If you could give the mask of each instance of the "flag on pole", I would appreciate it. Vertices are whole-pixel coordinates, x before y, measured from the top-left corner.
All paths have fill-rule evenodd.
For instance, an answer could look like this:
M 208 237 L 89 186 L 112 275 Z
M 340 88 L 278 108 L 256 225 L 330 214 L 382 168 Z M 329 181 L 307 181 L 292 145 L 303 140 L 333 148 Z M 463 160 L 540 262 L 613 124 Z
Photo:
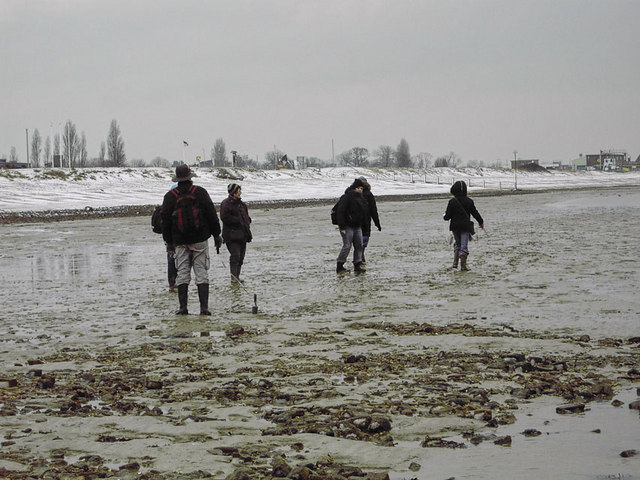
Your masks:
M 189 146 L 188 142 L 187 141 L 183 141 L 183 145 L 185 146 Z

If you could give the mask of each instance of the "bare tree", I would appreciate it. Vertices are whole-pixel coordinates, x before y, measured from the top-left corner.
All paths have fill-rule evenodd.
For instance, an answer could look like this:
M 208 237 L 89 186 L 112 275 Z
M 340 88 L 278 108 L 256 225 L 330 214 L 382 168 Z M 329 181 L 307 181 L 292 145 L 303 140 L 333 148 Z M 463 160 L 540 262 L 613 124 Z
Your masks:
M 44 166 L 47 166 L 51 161 L 52 150 L 51 149 L 52 145 L 51 144 L 51 140 L 49 136 L 47 136 L 44 146 L 44 155 L 43 162 Z
M 225 166 L 227 162 L 226 147 L 224 140 L 222 138 L 218 138 L 215 142 L 212 150 L 211 151 L 211 159 L 214 166 Z
M 382 167 L 388 167 L 392 166 L 394 160 L 395 152 L 391 146 L 387 145 L 380 145 L 374 153 L 376 164 Z
M 129 161 L 129 165 L 134 168 L 144 168 L 146 165 L 146 163 L 144 159 L 132 159 Z
M 326 166 L 328 162 L 321 159 L 317 157 L 308 157 L 306 160 L 307 166 L 310 167 L 320 168 Z
M 19 159 L 16 148 L 15 146 L 12 146 L 10 152 L 9 162 L 11 163 L 15 163 L 19 162 Z
M 54 136 L 54 147 L 53 154 L 56 155 L 60 155 L 60 144 L 61 144 L 60 140 L 60 136 L 57 132 Z
M 150 166 L 155 167 L 168 167 L 170 162 L 166 159 L 158 156 L 159 157 L 155 157 L 150 163 Z
M 361 147 L 353 147 L 353 148 L 339 155 L 339 157 L 343 164 L 352 166 L 356 167 L 360 166 L 364 166 L 368 163 L 368 159 L 369 153 L 367 148 Z
M 79 145 L 79 166 L 82 168 L 86 168 L 88 161 L 88 154 L 86 144 L 86 136 L 84 130 L 81 134 Z
M 106 166 L 106 144 L 105 142 L 101 142 L 100 147 L 98 158 L 98 162 L 99 166 L 103 167 Z
M 436 167 L 448 167 L 455 168 L 460 161 L 460 157 L 457 156 L 454 152 L 450 152 L 449 154 L 439 157 L 435 160 L 434 165 Z
M 63 155 L 66 156 L 68 166 L 73 169 L 76 165 L 79 157 L 80 149 L 80 140 L 78 137 L 75 124 L 70 120 L 68 120 L 64 127 L 63 140 Z
M 428 168 L 431 162 L 432 156 L 430 153 L 426 152 L 421 152 L 416 155 L 415 159 L 415 163 L 418 168 Z
M 278 168 L 277 167 L 278 161 L 283 157 L 284 153 L 277 149 L 272 151 L 265 153 L 265 160 L 268 167 Z
M 471 160 L 467 161 L 467 167 L 478 168 L 483 168 L 485 165 L 484 161 L 480 160 Z
M 109 165 L 113 167 L 123 167 L 126 163 L 126 155 L 124 149 L 124 142 L 121 135 L 120 129 L 115 119 L 113 119 L 111 123 L 107 140 L 107 152 Z
M 31 147 L 31 162 L 32 166 L 36 168 L 40 166 L 40 159 L 42 151 L 42 139 L 38 129 L 35 129 L 32 136 Z
M 397 148 L 396 153 L 396 158 L 397 166 L 400 167 L 407 168 L 412 166 L 412 162 L 408 142 L 403 138 L 402 138 Z

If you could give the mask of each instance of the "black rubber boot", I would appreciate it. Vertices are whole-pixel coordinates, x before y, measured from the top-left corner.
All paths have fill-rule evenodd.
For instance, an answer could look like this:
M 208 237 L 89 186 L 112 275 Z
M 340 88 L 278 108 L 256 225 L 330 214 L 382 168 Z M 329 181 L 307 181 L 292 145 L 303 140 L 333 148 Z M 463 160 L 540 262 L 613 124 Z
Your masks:
M 211 313 L 208 309 L 209 291 L 209 283 L 197 284 L 200 307 L 200 315 L 211 315 Z
M 236 284 L 239 283 L 243 283 L 243 280 L 240 279 L 241 267 L 241 265 L 230 265 L 231 281 L 231 282 Z
M 354 264 L 354 271 L 356 275 L 359 275 L 364 273 L 365 271 L 362 267 L 362 262 L 360 262 Z
M 178 289 L 179 309 L 176 313 L 178 315 L 187 315 L 188 313 L 187 305 L 188 295 L 188 284 L 182 284 L 178 285 Z
M 452 269 L 457 269 L 458 267 L 459 256 L 459 252 L 457 251 L 454 252 L 454 257 L 452 267 Z
M 336 270 L 337 274 L 341 274 L 348 273 L 348 270 L 344 268 L 344 262 L 337 262 L 337 266 Z

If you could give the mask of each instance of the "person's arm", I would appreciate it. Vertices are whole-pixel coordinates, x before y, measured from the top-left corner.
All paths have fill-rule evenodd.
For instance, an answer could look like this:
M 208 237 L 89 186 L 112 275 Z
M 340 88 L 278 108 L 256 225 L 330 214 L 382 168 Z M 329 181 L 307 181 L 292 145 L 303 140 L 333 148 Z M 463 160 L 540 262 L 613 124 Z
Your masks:
M 478 223 L 480 228 L 484 228 L 484 222 L 482 217 L 476 208 L 474 203 L 475 202 L 471 201 L 471 215 L 475 218 Z
M 218 242 L 216 237 L 220 237 L 221 229 L 219 219 L 214 205 L 207 191 L 203 188 L 199 186 L 199 200 L 204 207 L 205 217 L 209 227 L 210 232 L 216 240 L 216 246 Z
M 370 205 L 371 217 L 375 225 L 380 232 L 381 230 L 381 226 L 375 198 L 372 194 Z
M 452 200 L 450 200 L 447 205 L 447 207 L 445 212 L 443 215 L 443 219 L 446 221 L 450 220 L 452 217 Z
M 161 211 L 162 223 L 162 234 L 164 242 L 167 246 L 168 250 L 170 250 L 169 245 L 173 250 L 172 225 L 172 214 L 175 207 L 175 197 L 169 191 L 164 197 Z

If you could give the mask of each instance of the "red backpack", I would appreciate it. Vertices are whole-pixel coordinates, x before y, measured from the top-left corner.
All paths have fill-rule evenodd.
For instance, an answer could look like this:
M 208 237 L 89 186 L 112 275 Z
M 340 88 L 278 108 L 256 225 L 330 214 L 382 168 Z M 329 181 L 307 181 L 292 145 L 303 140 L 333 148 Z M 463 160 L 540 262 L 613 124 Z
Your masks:
M 176 205 L 172 215 L 172 219 L 173 223 L 182 234 L 186 237 L 198 236 L 204 229 L 205 223 L 198 201 L 195 195 L 197 186 L 192 185 L 187 192 L 183 193 L 177 188 L 172 189 L 171 192 L 176 198 Z

